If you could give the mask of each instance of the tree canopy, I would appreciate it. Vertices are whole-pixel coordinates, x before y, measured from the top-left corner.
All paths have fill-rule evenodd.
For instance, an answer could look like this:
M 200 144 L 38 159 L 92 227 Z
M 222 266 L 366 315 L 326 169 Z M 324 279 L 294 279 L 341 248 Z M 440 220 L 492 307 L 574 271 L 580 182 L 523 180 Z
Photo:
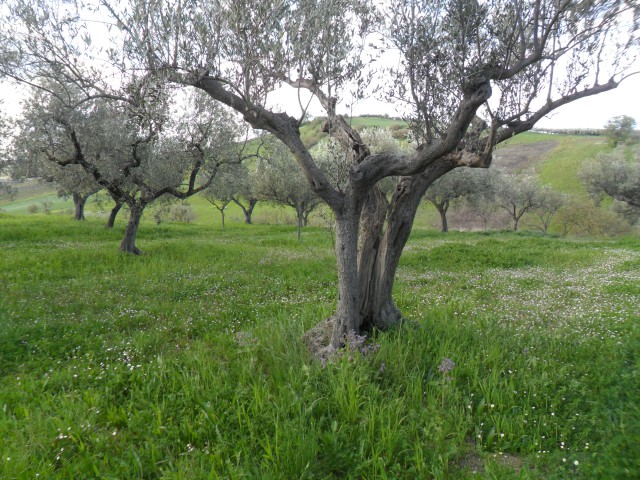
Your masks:
M 623 115 L 612 118 L 605 123 L 605 134 L 609 140 L 609 141 L 614 147 L 621 143 L 625 143 L 632 137 L 636 123 L 635 119 L 627 115 Z

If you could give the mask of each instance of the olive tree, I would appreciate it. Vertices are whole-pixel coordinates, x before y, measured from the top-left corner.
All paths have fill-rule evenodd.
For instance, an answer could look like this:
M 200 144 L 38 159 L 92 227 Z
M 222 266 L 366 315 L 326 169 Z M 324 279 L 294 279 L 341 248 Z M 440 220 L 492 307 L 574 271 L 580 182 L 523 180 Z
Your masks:
M 473 191 L 465 197 L 464 201 L 469 210 L 481 220 L 485 231 L 488 229 L 489 223 L 499 209 L 500 208 L 496 200 L 497 193 L 498 179 L 502 173 L 498 170 L 492 169 L 491 170 L 481 169 L 470 169 L 468 171 L 474 184 Z
M 625 143 L 632 137 L 636 123 L 635 119 L 627 115 L 623 115 L 612 118 L 605 123 L 605 135 L 608 139 L 610 144 L 614 147 L 621 143 Z
M 65 161 L 71 154 L 71 146 L 61 129 L 50 128 L 51 124 L 44 120 L 40 103 L 43 99 L 39 96 L 25 106 L 24 116 L 15 123 L 16 134 L 12 140 L 10 158 L 10 162 L 12 166 L 12 178 L 17 181 L 23 181 L 29 178 L 36 178 L 44 182 L 50 183 L 58 187 L 58 196 L 72 198 L 74 205 L 74 220 L 85 220 L 84 210 L 88 198 L 102 189 L 90 173 L 86 172 L 80 165 L 71 165 L 65 168 L 59 165 L 56 161 Z
M 550 185 L 541 185 L 539 193 L 539 200 L 538 205 L 534 208 L 532 212 L 539 221 L 535 226 L 537 228 L 544 234 L 546 235 L 553 219 L 568 202 L 568 195 L 553 189 Z
M 635 148 L 627 159 L 624 148 L 618 148 L 610 153 L 600 153 L 594 161 L 586 162 L 578 174 L 588 192 L 599 201 L 606 195 L 636 211 L 640 208 L 640 149 Z
M 11 165 L 9 161 L 9 156 L 6 150 L 9 139 L 10 123 L 1 109 L 0 112 L 0 197 L 3 195 L 14 195 L 14 189 L 6 179 L 11 169 Z
M 320 205 L 321 200 L 312 189 L 300 171 L 296 169 L 295 161 L 286 147 L 280 143 L 274 143 L 267 147 L 259 160 L 256 173 L 255 190 L 260 199 L 273 202 L 293 208 L 296 213 L 298 240 L 301 240 L 301 228 L 307 225 L 309 215 Z
M 496 193 L 496 200 L 499 206 L 507 212 L 513 221 L 513 230 L 517 232 L 520 221 L 525 214 L 541 206 L 542 202 L 541 187 L 538 179 L 535 175 L 528 173 L 513 174 L 509 173 L 504 173 L 497 178 Z
M 123 79 L 134 72 L 146 72 L 144 78 L 187 85 L 205 92 L 213 99 L 234 109 L 253 128 L 270 132 L 287 147 L 313 191 L 328 205 L 335 217 L 338 297 L 326 354 L 343 344 L 345 335 L 374 327 L 388 328 L 403 319 L 391 296 L 395 273 L 421 198 L 431 183 L 454 168 L 490 166 L 493 146 L 533 127 L 540 119 L 569 102 L 614 89 L 628 76 L 637 48 L 636 25 L 637 5 L 627 1 L 474 0 L 404 0 L 390 5 L 364 0 L 229 0 L 224 2 L 187 0 L 103 0 L 96 6 L 105 20 L 111 18 L 113 37 L 105 60 Z M 38 76 L 65 75 L 83 85 L 88 95 L 128 97 L 126 92 L 102 79 L 103 68 L 98 68 L 85 56 L 82 40 L 89 34 L 71 5 L 51 12 L 47 3 L 34 0 L 8 0 L 10 15 L 0 30 L 1 73 L 27 83 Z M 381 91 L 410 121 L 418 146 L 410 153 L 374 153 L 340 113 L 341 105 L 369 94 L 368 87 Z M 268 107 L 267 94 L 284 85 L 310 94 L 322 105 L 328 117 L 323 129 L 348 151 L 346 181 L 336 186 L 302 141 L 299 126 L 305 108 L 297 118 Z M 391 68 L 375 68 L 375 57 L 368 43 L 398 55 Z M 382 179 L 398 176 L 393 196 L 389 201 L 377 186 Z
M 220 106 L 213 104 L 206 98 L 193 98 L 191 104 L 195 109 L 174 115 L 172 124 L 164 118 L 169 105 L 162 107 L 162 98 L 140 99 L 144 109 L 130 110 L 102 97 L 70 108 L 77 93 L 72 89 L 63 90 L 60 85 L 48 85 L 46 89 L 36 90 L 31 100 L 26 105 L 21 132 L 14 140 L 16 152 L 26 143 L 25 149 L 41 156 L 58 168 L 60 177 L 80 174 L 78 170 L 92 177 L 93 184 L 105 189 L 116 202 L 116 206 L 124 204 L 129 208 L 129 216 L 120 250 L 128 253 L 141 254 L 135 243 L 139 224 L 145 209 L 149 204 L 166 195 L 184 200 L 207 187 L 214 177 L 218 166 L 230 156 L 237 131 L 231 118 Z M 201 113 L 207 107 L 208 115 Z M 197 111 L 197 119 L 192 118 Z
M 442 232 L 448 232 L 447 212 L 451 204 L 457 200 L 473 194 L 476 190 L 475 176 L 471 175 L 471 170 L 467 169 L 456 169 L 444 175 L 432 183 L 426 191 L 424 198 L 434 206 L 440 215 Z
M 233 200 L 233 196 L 235 192 L 234 181 L 236 173 L 235 169 L 230 166 L 224 166 L 219 169 L 209 187 L 202 192 L 203 197 L 216 208 L 220 212 L 221 218 L 221 226 L 224 230 L 225 224 L 225 209 Z

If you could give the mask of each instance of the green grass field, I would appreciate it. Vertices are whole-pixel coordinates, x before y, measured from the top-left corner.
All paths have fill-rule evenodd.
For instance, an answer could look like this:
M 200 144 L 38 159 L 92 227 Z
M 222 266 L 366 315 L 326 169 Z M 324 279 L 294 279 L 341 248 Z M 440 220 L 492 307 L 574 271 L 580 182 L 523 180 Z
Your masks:
M 143 224 L 137 242 L 146 255 L 137 257 L 117 253 L 123 225 L 106 231 L 99 219 L 76 223 L 61 215 L 0 215 L 0 478 L 257 478 L 416 478 L 557 478 L 640 478 L 640 242 L 637 237 L 594 241 L 499 233 L 442 235 L 418 228 L 413 232 L 398 272 L 395 299 L 410 321 L 397 330 L 375 335 L 371 341 L 380 347 L 369 356 L 346 355 L 324 366 L 308 357 L 300 338 L 303 332 L 331 313 L 336 294 L 334 261 L 329 231 L 309 227 L 297 243 L 294 226 L 246 225 L 231 222 L 224 231 L 215 225 Z M 456 363 L 448 373 L 438 371 L 445 358 Z

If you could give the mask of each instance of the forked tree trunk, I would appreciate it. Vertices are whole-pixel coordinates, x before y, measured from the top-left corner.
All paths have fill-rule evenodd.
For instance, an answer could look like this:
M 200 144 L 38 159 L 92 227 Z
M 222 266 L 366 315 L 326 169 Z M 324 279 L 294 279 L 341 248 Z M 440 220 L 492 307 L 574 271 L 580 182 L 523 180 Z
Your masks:
M 239 206 L 242 210 L 244 215 L 244 224 L 252 224 L 252 213 L 254 208 L 258 201 L 256 198 L 249 198 L 248 202 L 248 206 L 243 205 L 243 204 L 234 198 L 233 199 L 234 203 Z
M 437 209 L 440 215 L 441 221 L 441 231 L 444 233 L 448 232 L 448 228 L 447 213 L 449 205 L 448 202 L 444 202 L 439 205 L 436 206 Z
M 109 216 L 106 226 L 106 228 L 113 228 L 114 226 L 116 217 L 123 205 L 124 204 L 120 202 L 116 202 L 115 206 L 112 209 Z
M 395 276 L 402 252 L 408 240 L 419 204 L 428 187 L 437 179 L 454 168 L 453 163 L 443 160 L 435 163 L 422 174 L 411 177 L 402 177 L 389 205 L 377 187 L 371 190 L 364 201 L 361 214 L 336 215 L 336 251 L 338 267 L 338 284 L 339 294 L 330 348 L 340 348 L 344 343 L 344 335 L 374 328 L 387 329 L 396 325 L 402 320 L 402 314 L 393 302 L 392 293 Z
M 89 196 L 87 195 L 81 195 L 73 192 L 72 196 L 74 204 L 74 220 L 85 220 L 84 211 L 86 202 Z
M 136 255 L 140 255 L 142 252 L 135 246 L 136 235 L 143 212 L 146 205 L 137 203 L 130 206 L 130 216 L 125 231 L 124 237 L 119 248 L 121 252 L 130 253 Z

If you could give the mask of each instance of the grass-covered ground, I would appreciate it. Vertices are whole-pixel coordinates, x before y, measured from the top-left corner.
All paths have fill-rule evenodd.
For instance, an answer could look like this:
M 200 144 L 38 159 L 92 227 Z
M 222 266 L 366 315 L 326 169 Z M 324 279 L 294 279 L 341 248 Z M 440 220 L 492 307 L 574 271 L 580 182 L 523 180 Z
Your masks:
M 348 355 L 324 366 L 308 357 L 300 339 L 303 332 L 331 313 L 335 298 L 335 272 L 330 233 L 319 228 L 305 230 L 301 244 L 295 240 L 295 226 L 229 225 L 226 230 L 204 225 L 143 224 L 139 236 L 142 258 L 116 253 L 123 226 L 107 232 L 99 221 L 75 222 L 58 215 L 0 216 L 0 478 L 368 478 L 640 478 L 640 241 L 636 238 L 601 241 L 574 240 L 502 233 L 441 235 L 417 229 L 410 240 L 397 279 L 395 299 L 410 320 L 399 330 L 376 335 L 371 341 L 380 347 L 368 356 Z

